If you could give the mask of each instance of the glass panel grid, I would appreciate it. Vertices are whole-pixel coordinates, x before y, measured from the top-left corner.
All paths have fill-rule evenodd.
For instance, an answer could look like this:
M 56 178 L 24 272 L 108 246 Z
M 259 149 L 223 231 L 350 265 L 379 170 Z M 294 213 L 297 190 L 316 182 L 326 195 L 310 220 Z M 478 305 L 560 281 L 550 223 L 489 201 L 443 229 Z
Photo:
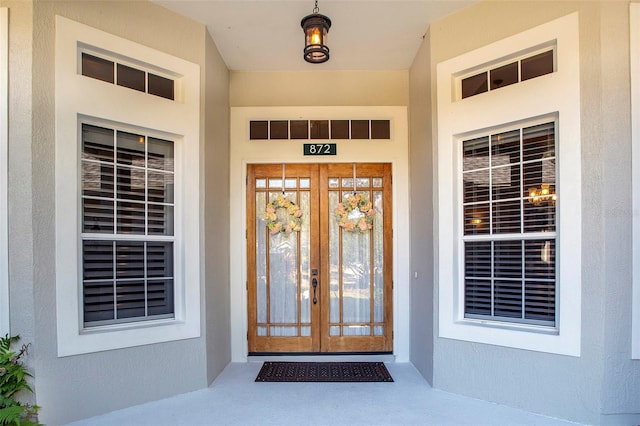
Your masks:
M 175 92 L 175 80 L 169 77 L 165 77 L 158 75 L 108 59 L 93 55 L 86 52 L 82 52 L 80 61 L 81 73 L 84 76 L 107 82 L 113 84 L 164 98 L 170 100 L 174 100 Z
M 84 312 L 86 327 L 124 321 L 173 316 L 173 276 L 174 204 L 173 142 L 88 124 L 82 124 L 81 183 L 83 230 Z M 105 273 L 109 265 L 113 265 L 111 276 L 91 277 L 97 269 Z M 138 240 L 122 239 L 125 234 L 138 236 Z M 111 245 L 111 261 L 105 249 Z M 143 238 L 155 235 L 155 241 L 148 241 Z
M 554 48 L 549 49 L 549 50 L 529 56 L 524 57 L 513 62 L 493 67 L 476 74 L 460 79 L 460 93 L 461 99 L 463 99 L 501 88 L 527 80 L 549 74 L 554 72 Z
M 284 337 L 310 336 L 311 307 L 312 299 L 310 281 L 310 226 L 309 222 L 310 206 L 309 177 L 285 178 L 285 197 L 299 206 L 303 212 L 300 232 L 271 234 L 267 228 L 263 213 L 266 209 L 267 203 L 282 195 L 282 179 L 264 178 L 256 178 L 256 286 L 257 332 L 259 336 Z M 281 208 L 275 213 L 284 217 L 287 213 Z
M 555 172 L 555 124 L 551 122 L 514 131 L 463 141 L 463 223 L 465 294 L 465 317 L 497 319 L 512 322 L 523 322 L 551 326 L 555 326 L 555 225 L 556 215 Z
M 84 322 L 86 326 L 90 326 L 131 321 L 132 319 L 149 318 L 164 318 L 173 316 L 173 284 L 174 278 L 173 255 L 173 242 L 83 240 L 83 288 Z
M 357 177 L 356 182 L 356 191 L 365 193 L 372 202 L 376 211 L 373 230 L 369 233 L 360 234 L 343 231 L 334 219 L 329 222 L 330 296 L 329 318 L 331 336 L 383 335 L 383 325 L 384 317 L 383 210 L 382 177 Z M 353 178 L 343 178 L 329 177 L 329 211 L 333 212 L 341 200 L 353 194 Z M 372 185 L 380 190 L 371 191 Z

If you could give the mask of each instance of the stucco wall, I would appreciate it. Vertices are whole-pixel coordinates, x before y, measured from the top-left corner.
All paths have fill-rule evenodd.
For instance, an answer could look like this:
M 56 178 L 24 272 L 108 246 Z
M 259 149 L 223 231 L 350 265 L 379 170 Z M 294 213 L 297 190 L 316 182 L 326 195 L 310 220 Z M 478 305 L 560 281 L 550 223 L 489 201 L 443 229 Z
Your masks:
M 0 6 L 9 7 L 9 128 L 8 169 L 9 273 L 10 327 L 12 335 L 20 335 L 23 343 L 34 342 L 34 279 L 32 267 L 33 261 L 33 245 L 31 185 L 32 161 L 31 157 L 32 117 L 31 81 L 20 77 L 30 73 L 32 65 L 31 51 L 32 47 L 32 20 L 33 8 L 30 2 L 0 0 Z M 30 370 L 34 368 L 34 356 L 25 359 Z M 29 353 L 34 353 L 38 349 L 34 347 Z
M 209 384 L 229 362 L 231 358 L 230 313 L 229 250 L 229 229 L 219 224 L 229 223 L 229 136 L 229 73 L 211 37 L 207 33 L 206 40 L 206 81 L 205 92 L 206 108 L 203 117 L 206 140 L 201 165 L 204 169 L 204 210 L 205 236 L 204 240 L 205 254 L 203 265 L 206 284 L 204 303 L 206 304 L 204 318 L 206 331 L 207 379 Z
M 60 15 L 199 64 L 204 71 L 209 64 L 222 73 L 201 74 L 203 94 L 205 86 L 213 89 L 201 101 L 201 142 L 214 151 L 219 144 L 223 156 L 227 148 L 228 115 L 226 98 L 227 76 L 223 63 L 203 26 L 148 2 L 108 1 L 3 2 L 10 8 L 11 80 L 10 190 L 9 194 L 12 333 L 19 333 L 34 344 L 31 353 L 37 403 L 42 406 L 41 421 L 49 425 L 56 425 L 120 408 L 204 387 L 228 361 L 227 319 L 217 328 L 204 323 L 201 338 L 62 358 L 57 358 L 55 295 L 55 279 L 54 188 L 54 42 L 55 38 L 54 17 Z M 206 285 L 211 288 L 224 287 L 227 276 L 223 271 L 218 277 L 207 267 Z M 216 131 L 204 132 L 205 111 L 218 127 Z M 209 305 L 209 309 L 227 309 L 228 301 L 222 299 Z M 226 186 L 220 184 L 221 197 L 226 197 Z M 205 335 L 210 338 L 208 358 Z M 214 244 L 207 249 L 220 249 Z M 204 203 L 200 214 L 204 218 Z M 208 165 L 204 156 L 203 168 Z M 29 43 L 33 36 L 33 50 Z
M 408 106 L 408 71 L 322 71 L 320 67 L 318 71 L 302 72 L 232 72 L 230 80 L 230 102 L 232 107 L 253 106 Z
M 432 108 L 431 101 L 432 95 L 430 75 L 431 52 L 430 35 L 428 31 L 409 71 L 410 96 L 409 123 L 410 127 L 409 150 L 411 238 L 411 303 L 410 310 L 411 332 L 410 359 L 414 365 L 429 382 L 433 384 L 434 320 L 434 280 L 433 207 L 433 189 L 434 169 L 432 147 Z
M 529 1 L 505 2 L 483 1 L 431 25 L 431 77 L 433 82 L 437 63 L 575 11 L 579 11 L 580 31 L 580 59 L 582 158 L 582 224 L 582 344 L 580 357 L 570 357 L 436 338 L 434 352 L 434 387 L 554 416 L 590 423 L 638 423 L 640 415 L 640 363 L 631 360 L 631 176 L 630 149 L 628 1 L 578 2 L 542 2 Z
M 631 344 L 632 259 L 631 152 L 631 137 L 629 33 L 629 6 L 627 2 L 616 2 L 601 8 L 601 84 L 602 95 L 600 104 L 602 130 L 597 141 L 602 151 L 601 201 L 603 216 L 602 226 L 604 235 L 603 247 L 602 284 L 604 296 L 604 338 L 602 414 L 604 422 L 624 421 L 630 424 L 640 424 L 640 360 L 630 360 Z M 634 416 L 617 415 L 630 412 L 638 414 Z M 631 24 L 637 26 L 640 22 Z

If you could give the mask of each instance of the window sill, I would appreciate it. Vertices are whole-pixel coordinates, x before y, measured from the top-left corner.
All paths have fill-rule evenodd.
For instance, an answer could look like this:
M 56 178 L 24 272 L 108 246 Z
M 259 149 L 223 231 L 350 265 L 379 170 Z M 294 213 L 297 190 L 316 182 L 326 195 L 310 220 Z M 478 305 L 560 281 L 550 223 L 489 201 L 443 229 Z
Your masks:
M 121 324 L 113 326 L 103 326 L 84 328 L 75 334 L 69 333 L 65 336 L 60 336 L 60 341 L 58 347 L 58 356 L 60 357 L 147 345 L 200 337 L 200 330 L 198 324 L 191 321 L 171 320 L 160 320 Z
M 468 319 L 463 319 L 440 324 L 439 337 L 498 346 L 571 356 L 580 356 L 580 336 L 567 333 L 562 333 L 556 328 L 545 327 L 532 325 L 522 325 L 495 321 Z

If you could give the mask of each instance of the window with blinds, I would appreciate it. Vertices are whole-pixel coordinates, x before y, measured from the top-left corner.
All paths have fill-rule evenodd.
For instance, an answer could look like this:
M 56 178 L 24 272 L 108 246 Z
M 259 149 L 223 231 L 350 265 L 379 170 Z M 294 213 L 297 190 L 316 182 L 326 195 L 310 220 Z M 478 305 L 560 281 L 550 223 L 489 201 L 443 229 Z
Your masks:
M 464 317 L 551 326 L 555 326 L 556 316 L 556 174 L 555 121 L 530 126 L 462 141 L 463 220 L 464 270 Z
M 91 326 L 149 319 L 174 317 L 174 145 L 172 141 L 123 130 L 82 123 L 81 191 L 82 195 L 82 268 L 84 325 Z

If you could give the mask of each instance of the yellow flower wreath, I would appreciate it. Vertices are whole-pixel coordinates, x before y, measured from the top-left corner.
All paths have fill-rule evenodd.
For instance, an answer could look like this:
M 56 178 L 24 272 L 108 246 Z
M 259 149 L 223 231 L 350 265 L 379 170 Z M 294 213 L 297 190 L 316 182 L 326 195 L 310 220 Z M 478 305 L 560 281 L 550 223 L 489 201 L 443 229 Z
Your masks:
M 293 232 L 298 232 L 301 230 L 302 218 L 303 213 L 298 205 L 283 195 L 281 193 L 267 205 L 263 217 L 266 222 L 266 226 L 269 230 L 270 234 L 274 235 L 281 233 L 289 234 Z M 287 214 L 286 219 L 282 220 L 278 218 L 277 211 L 280 209 L 285 209 Z
M 366 233 L 373 228 L 373 223 L 376 212 L 372 204 L 368 199 L 366 193 L 355 193 L 357 194 L 345 196 L 342 203 L 338 203 L 334 213 L 340 227 L 347 231 L 357 233 Z

